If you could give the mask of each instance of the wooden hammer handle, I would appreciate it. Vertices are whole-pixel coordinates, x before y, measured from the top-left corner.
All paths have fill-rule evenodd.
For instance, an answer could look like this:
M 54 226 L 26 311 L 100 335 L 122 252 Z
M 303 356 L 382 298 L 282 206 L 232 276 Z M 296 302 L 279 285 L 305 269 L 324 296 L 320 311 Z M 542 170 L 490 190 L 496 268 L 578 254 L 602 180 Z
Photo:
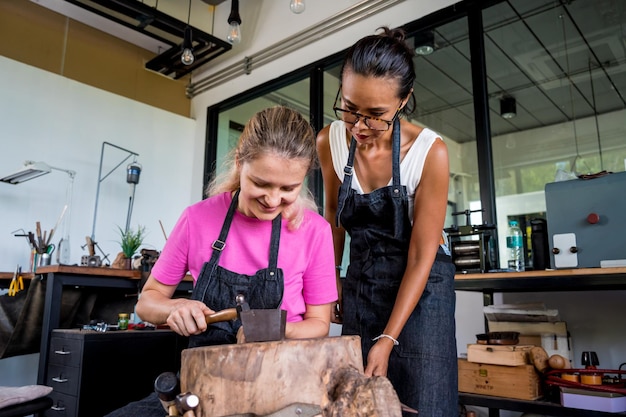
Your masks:
M 207 324 L 232 320 L 234 320 L 238 317 L 236 308 L 228 308 L 230 309 L 225 309 L 206 316 L 205 317 Z

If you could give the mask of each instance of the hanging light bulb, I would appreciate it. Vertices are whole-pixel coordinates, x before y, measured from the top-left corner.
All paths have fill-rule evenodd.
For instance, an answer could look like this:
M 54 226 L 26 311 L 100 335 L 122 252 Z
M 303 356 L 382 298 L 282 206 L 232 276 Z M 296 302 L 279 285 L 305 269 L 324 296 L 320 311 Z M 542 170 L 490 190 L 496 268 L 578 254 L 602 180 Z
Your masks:
M 187 26 L 185 27 L 182 47 L 181 60 L 182 64 L 187 66 L 193 64 L 195 57 L 193 54 L 192 33 L 191 27 L 189 26 L 191 9 L 191 0 L 189 0 L 188 17 Z
M 240 26 L 242 22 L 239 13 L 239 0 L 232 0 L 231 5 L 231 10 L 230 14 L 228 18 L 228 22 L 230 26 L 229 31 L 227 38 L 228 41 L 233 44 L 237 44 L 241 42 L 241 35 Z
M 305 8 L 305 0 L 290 0 L 290 8 L 293 13 L 298 14 L 304 12 Z
M 181 59 L 182 64 L 187 66 L 193 64 L 195 57 L 193 53 L 192 36 L 192 32 L 191 27 L 187 26 L 184 32 L 184 42 L 183 40 Z

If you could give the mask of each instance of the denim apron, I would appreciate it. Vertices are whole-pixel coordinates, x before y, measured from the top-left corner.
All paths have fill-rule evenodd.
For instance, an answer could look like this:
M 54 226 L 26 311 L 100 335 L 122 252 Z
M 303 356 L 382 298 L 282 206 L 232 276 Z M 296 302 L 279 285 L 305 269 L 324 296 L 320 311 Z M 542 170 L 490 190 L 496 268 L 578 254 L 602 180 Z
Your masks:
M 237 190 L 230 205 L 218 239 L 212 245 L 212 255 L 209 261 L 204 263 L 202 269 L 192 292 L 191 299 L 201 301 L 215 311 L 236 307 L 236 296 L 242 294 L 251 309 L 277 309 L 282 303 L 284 281 L 282 269 L 277 268 L 277 261 L 281 227 L 281 214 L 273 220 L 269 253 L 269 267 L 258 271 L 253 275 L 240 274 L 226 269 L 218 265 L 220 255 L 226 244 L 226 239 L 238 202 L 239 190 Z M 236 334 L 242 322 L 238 319 L 233 321 L 215 323 L 210 325 L 205 332 L 199 335 L 192 335 L 189 340 L 189 347 L 236 343 Z
M 368 353 L 375 342 L 371 340 L 382 333 L 389 319 L 406 266 L 412 228 L 409 215 L 407 189 L 400 183 L 400 124 L 398 118 L 394 122 L 392 142 L 392 185 L 377 189 L 368 194 L 358 194 L 351 188 L 356 141 L 352 137 L 347 165 L 344 169 L 344 180 L 340 188 L 336 221 L 344 227 L 350 236 L 350 260 L 343 286 L 343 320 L 342 335 L 361 335 L 363 359 L 366 365 Z M 421 417 L 450 417 L 458 415 L 457 366 L 454 313 L 455 306 L 454 277 L 455 268 L 449 255 L 440 246 L 430 273 L 424 292 L 398 338 L 399 345 L 394 346 L 390 356 L 387 376 L 392 383 L 402 403 L 418 410 Z

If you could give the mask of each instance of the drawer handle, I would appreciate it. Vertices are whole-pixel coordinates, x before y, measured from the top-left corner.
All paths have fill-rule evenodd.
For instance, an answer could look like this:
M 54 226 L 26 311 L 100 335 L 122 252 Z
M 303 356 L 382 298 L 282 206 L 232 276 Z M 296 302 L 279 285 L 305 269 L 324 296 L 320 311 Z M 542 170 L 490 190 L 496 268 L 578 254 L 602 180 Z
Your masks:
M 68 355 L 72 353 L 69 351 L 59 350 L 55 350 L 54 352 L 55 354 L 64 355 Z
M 53 406 L 52 405 L 51 410 L 56 411 L 65 411 L 66 408 L 64 407 L 57 406 Z
M 57 377 L 53 377 L 52 380 L 52 381 L 60 383 L 63 383 L 68 382 L 68 379 L 66 378 Z

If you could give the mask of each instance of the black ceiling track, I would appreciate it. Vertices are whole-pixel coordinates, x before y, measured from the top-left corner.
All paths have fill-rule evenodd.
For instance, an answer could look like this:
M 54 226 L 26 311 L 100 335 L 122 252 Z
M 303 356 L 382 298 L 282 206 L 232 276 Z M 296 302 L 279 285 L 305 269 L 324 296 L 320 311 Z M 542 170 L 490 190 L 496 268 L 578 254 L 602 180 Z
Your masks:
M 192 42 L 195 59 L 192 65 L 183 65 L 180 59 L 184 37 L 184 32 L 188 24 L 136 0 L 65 0 L 71 3 L 164 43 L 171 47 L 145 64 L 146 68 L 172 78 L 178 79 L 220 55 L 228 51 L 232 48 L 231 44 L 192 26 Z

